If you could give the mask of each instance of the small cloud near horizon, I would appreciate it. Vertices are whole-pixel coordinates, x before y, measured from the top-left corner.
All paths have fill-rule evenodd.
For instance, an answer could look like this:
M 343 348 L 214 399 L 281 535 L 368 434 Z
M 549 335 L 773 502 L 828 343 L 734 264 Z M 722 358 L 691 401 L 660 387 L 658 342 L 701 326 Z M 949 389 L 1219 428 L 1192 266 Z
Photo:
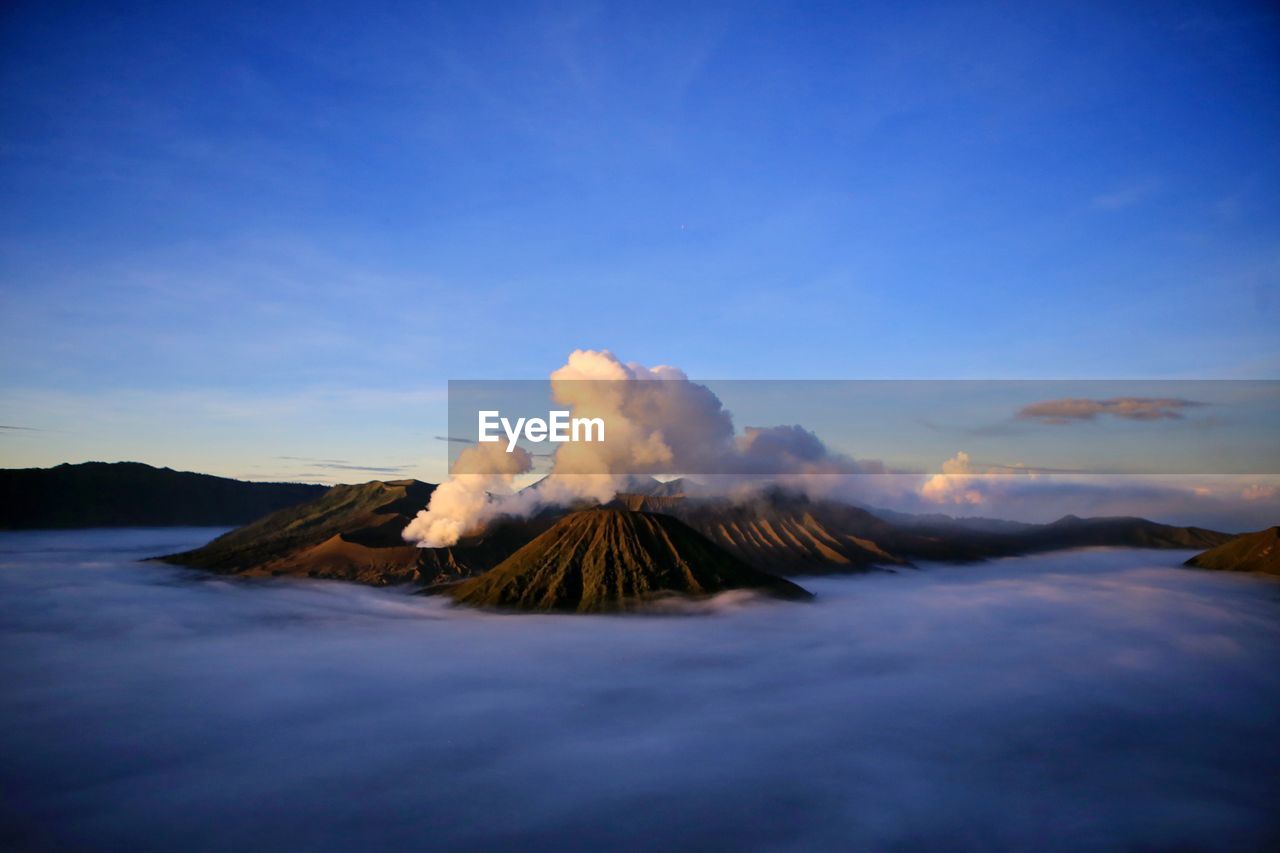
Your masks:
M 1266 501 L 1275 499 L 1280 494 L 1280 490 L 1276 486 L 1259 484 L 1252 484 L 1241 491 L 1241 498 L 1246 501 Z
M 1100 415 L 1107 415 L 1128 420 L 1146 421 L 1184 418 L 1181 409 L 1205 405 L 1191 400 L 1175 398 L 1118 397 L 1109 399 L 1067 398 L 1043 401 L 1027 405 L 1018 411 L 1016 418 L 1050 424 L 1066 424 L 1094 420 Z

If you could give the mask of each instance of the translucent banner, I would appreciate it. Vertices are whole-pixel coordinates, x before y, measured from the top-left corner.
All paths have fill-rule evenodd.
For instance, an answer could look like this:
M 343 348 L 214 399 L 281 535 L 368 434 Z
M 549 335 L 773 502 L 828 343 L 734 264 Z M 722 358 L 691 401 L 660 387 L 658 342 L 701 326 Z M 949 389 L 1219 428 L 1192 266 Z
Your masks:
M 1280 473 L 1280 380 L 940 380 L 936 381 L 812 380 L 672 380 L 457 380 L 449 382 L 449 456 L 452 471 L 465 453 L 464 467 L 471 473 L 551 472 L 590 475 L 773 477 L 785 476 L 926 473 L 961 453 L 970 467 L 987 472 L 1105 475 L 1239 475 Z

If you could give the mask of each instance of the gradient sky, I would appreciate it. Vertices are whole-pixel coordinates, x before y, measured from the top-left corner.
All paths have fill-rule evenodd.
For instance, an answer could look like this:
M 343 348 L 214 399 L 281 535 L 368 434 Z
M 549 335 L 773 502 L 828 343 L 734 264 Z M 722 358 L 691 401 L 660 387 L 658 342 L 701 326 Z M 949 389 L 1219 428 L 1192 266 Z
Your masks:
M 1280 17 L 1268 3 L 1032 4 L 296 4 L 76 4 L 6 3 L 0 39 L 0 466 L 124 458 L 242 477 L 358 481 L 386 472 L 441 478 L 447 378 L 544 378 L 575 347 L 609 348 L 626 360 L 677 365 L 696 378 L 1277 378 L 1280 367 Z

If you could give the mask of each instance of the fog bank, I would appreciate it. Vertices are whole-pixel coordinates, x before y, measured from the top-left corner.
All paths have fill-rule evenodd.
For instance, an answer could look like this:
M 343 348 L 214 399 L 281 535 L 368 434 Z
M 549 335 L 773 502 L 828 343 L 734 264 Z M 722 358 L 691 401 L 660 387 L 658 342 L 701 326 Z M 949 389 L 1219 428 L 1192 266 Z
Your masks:
M 430 847 L 846 849 L 869 846 L 1069 849 L 1130 847 L 1261 848 L 1280 841 L 1273 805 L 1279 801 L 1280 583 L 1181 569 L 1184 552 L 1090 551 L 845 578 L 805 578 L 818 600 L 807 605 L 725 599 L 708 614 L 630 617 L 502 616 L 449 608 L 444 601 L 330 582 L 227 580 L 133 558 L 195 546 L 212 536 L 208 530 L 0 533 L 0 845 L 23 850 L 61 845 L 142 849 Z

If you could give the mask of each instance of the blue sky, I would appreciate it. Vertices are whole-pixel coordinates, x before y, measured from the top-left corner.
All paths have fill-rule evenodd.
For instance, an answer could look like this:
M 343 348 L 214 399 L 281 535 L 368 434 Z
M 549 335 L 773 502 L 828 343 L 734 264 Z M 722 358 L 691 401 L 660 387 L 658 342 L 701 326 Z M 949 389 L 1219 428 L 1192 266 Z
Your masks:
M 1265 3 L 1037 4 L 270 4 L 212 4 L 7 4 L 0 36 L 0 425 L 0 461 L 7 466 L 122 458 L 255 478 L 366 479 L 359 466 L 440 478 L 447 378 L 544 378 L 575 347 L 609 348 L 628 361 L 675 364 L 695 378 L 1276 378 L 1280 365 L 1280 16 Z

